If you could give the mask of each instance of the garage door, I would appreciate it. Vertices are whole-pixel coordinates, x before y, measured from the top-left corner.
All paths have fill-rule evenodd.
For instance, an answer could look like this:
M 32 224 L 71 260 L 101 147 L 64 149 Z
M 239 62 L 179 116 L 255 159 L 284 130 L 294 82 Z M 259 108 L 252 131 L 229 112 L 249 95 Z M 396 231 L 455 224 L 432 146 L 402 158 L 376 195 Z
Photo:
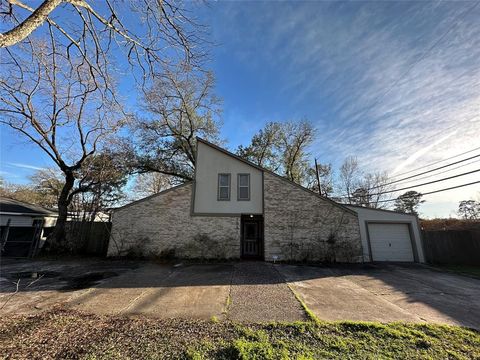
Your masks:
M 373 261 L 389 261 L 410 262 L 414 261 L 413 251 L 410 236 L 409 228 L 407 224 L 368 224 L 369 235 Z

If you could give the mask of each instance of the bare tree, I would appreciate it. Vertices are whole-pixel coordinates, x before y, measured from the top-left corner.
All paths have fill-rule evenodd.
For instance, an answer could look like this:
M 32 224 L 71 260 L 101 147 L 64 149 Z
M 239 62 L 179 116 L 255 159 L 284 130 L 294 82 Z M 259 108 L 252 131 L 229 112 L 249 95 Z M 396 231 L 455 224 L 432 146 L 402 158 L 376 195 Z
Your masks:
M 321 195 L 327 197 L 331 197 L 334 191 L 333 173 L 332 164 L 324 164 L 318 163 L 317 166 L 321 187 Z M 319 192 L 318 182 L 316 174 L 315 166 L 308 170 L 308 177 L 306 183 L 307 188 L 315 192 Z
M 19 0 L 8 0 L 1 3 L 0 12 L 10 29 L 0 35 L 0 48 L 7 48 L 21 43 L 33 35 L 42 33 L 45 23 L 54 38 L 65 45 L 63 57 L 78 57 L 87 67 L 98 83 L 109 78 L 113 69 L 106 69 L 105 65 L 118 51 L 122 52 L 130 65 L 141 72 L 137 79 L 143 82 L 156 72 L 158 65 L 164 66 L 170 64 L 172 58 L 175 53 L 188 63 L 194 64 L 200 62 L 204 54 L 200 49 L 200 45 L 205 43 L 202 39 L 203 27 L 197 24 L 180 2 L 165 0 L 98 1 L 82 0 L 45 0 L 33 8 Z M 129 22 L 123 22 L 124 14 L 129 14 Z
M 290 180 L 299 184 L 303 183 L 309 169 L 308 161 L 306 157 L 307 153 L 307 148 L 312 142 L 316 131 L 308 120 L 303 120 L 297 123 L 295 122 L 290 122 L 285 124 L 281 137 L 283 158 L 283 163 L 285 175 Z
M 383 208 L 387 206 L 384 200 L 391 198 L 391 195 L 383 193 L 393 188 L 388 183 L 389 178 L 387 172 L 377 172 L 367 173 L 362 170 L 356 157 L 349 156 L 344 161 L 340 168 L 338 187 L 337 192 L 340 194 L 339 201 L 371 208 Z
M 59 171 L 52 168 L 45 168 L 36 171 L 30 178 L 30 183 L 26 184 L 21 184 L 9 183 L 2 180 L 0 186 L 0 196 L 6 197 L 20 201 L 45 207 L 49 209 L 55 209 L 57 205 L 59 196 L 63 185 L 63 180 L 62 175 Z
M 71 207 L 71 211 L 81 215 L 83 221 L 93 222 L 99 212 L 108 211 L 110 207 L 114 206 L 125 197 L 123 190 L 126 184 L 128 176 L 128 169 L 122 158 L 117 156 L 113 151 L 105 150 L 90 157 L 84 162 L 82 167 L 79 172 L 77 186 L 82 187 L 89 190 L 78 193 L 73 200 L 76 203 Z
M 49 168 L 45 168 L 35 172 L 31 177 L 30 175 L 31 186 L 37 195 L 39 205 L 45 206 L 52 209 L 56 208 L 61 191 L 63 187 L 63 182 L 62 173 L 57 170 L 59 169 Z
M 472 199 L 470 200 L 463 200 L 459 202 L 458 211 L 457 210 L 458 215 L 467 220 L 475 220 L 480 219 L 480 201 L 476 201 Z
M 121 64 L 126 64 L 136 81 L 145 89 L 151 80 L 179 61 L 194 66 L 199 65 L 204 54 L 202 50 L 204 28 L 197 24 L 180 3 L 168 1 L 142 0 L 118 2 L 109 0 L 98 2 L 87 0 L 45 0 L 33 8 L 19 0 L 8 0 L 0 3 L 0 15 L 10 29 L 0 35 L 0 123 L 8 126 L 44 151 L 63 174 L 64 184 L 58 200 L 59 218 L 51 239 L 60 244 L 63 239 L 68 207 L 74 197 L 91 189 L 92 183 L 84 181 L 82 170 L 91 157 L 105 146 L 107 140 L 119 130 L 126 121 L 115 84 L 116 77 L 122 72 Z M 130 15 L 128 24 L 121 20 L 126 12 Z
M 51 192 L 45 188 L 39 189 L 36 187 L 40 184 L 36 183 L 24 184 L 18 184 L 2 181 L 0 188 L 0 196 L 5 197 L 27 203 L 42 206 L 46 208 L 52 209 L 56 208 L 58 200 L 57 194 Z
M 135 180 L 134 191 L 133 189 L 135 199 L 140 198 L 159 193 L 160 192 L 178 184 L 178 180 L 173 177 L 165 175 L 161 173 L 155 172 L 148 172 L 150 173 L 138 174 Z
M 387 204 L 383 201 L 392 198 L 390 193 L 384 194 L 393 187 L 387 184 L 389 179 L 387 173 L 376 172 L 374 173 L 366 173 L 359 179 L 358 186 L 350 195 L 350 199 L 351 203 L 371 208 L 384 208 Z
M 14 50 L 7 50 L 1 61 L 2 71 L 0 75 L 0 123 L 9 127 L 40 148 L 53 162 L 63 174 L 64 183 L 58 198 L 59 217 L 51 239 L 60 244 L 64 237 L 64 226 L 67 216 L 67 209 L 74 195 L 89 189 L 81 185 L 74 189 L 76 179 L 84 163 L 101 147 L 103 143 L 123 125 L 125 119 L 113 95 L 114 83 L 98 83 L 86 63 L 80 60 L 65 57 L 65 45 L 57 41 L 51 32 L 49 41 L 28 41 Z
M 139 121 L 138 129 L 140 140 L 139 145 L 135 150 L 136 166 L 140 172 L 156 172 L 186 181 L 192 179 L 195 166 L 196 152 L 196 136 L 201 137 L 215 143 L 219 143 L 219 133 L 221 108 L 219 99 L 213 94 L 214 78 L 212 74 L 181 68 L 174 72 L 168 71 L 162 76 L 157 78 L 145 94 L 144 105 L 148 118 Z
M 340 168 L 339 181 L 340 179 L 339 189 L 344 192 L 348 203 L 352 203 L 352 195 L 353 191 L 359 187 L 360 179 L 361 174 L 357 158 L 353 156 L 348 156 L 344 161 Z

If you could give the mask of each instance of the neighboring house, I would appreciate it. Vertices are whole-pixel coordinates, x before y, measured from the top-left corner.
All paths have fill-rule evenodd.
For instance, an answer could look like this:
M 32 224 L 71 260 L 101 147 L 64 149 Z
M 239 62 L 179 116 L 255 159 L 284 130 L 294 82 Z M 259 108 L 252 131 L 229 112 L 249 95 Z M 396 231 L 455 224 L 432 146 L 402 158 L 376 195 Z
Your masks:
M 323 197 L 270 171 L 256 165 L 202 139 L 197 139 L 196 168 L 194 180 L 114 210 L 112 217 L 112 230 L 108 252 L 109 256 L 132 254 L 148 256 L 173 256 L 187 258 L 242 258 L 263 259 L 269 261 L 306 261 L 355 262 L 370 261 L 362 236 L 362 224 L 356 210 Z
M 3 197 L 0 197 L 0 239 L 2 255 L 7 256 L 27 257 L 34 255 L 35 251 L 41 247 L 45 241 L 47 236 L 54 227 L 57 219 L 57 213 L 39 206 Z

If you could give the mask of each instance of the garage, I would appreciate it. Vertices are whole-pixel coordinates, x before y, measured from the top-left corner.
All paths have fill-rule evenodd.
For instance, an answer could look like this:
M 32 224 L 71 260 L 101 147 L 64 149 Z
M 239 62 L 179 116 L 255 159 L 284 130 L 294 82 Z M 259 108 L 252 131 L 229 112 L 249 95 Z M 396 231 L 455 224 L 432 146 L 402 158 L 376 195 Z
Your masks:
M 409 262 L 413 262 L 414 258 L 411 237 L 410 235 L 409 224 L 376 223 L 368 223 L 368 233 L 370 244 L 372 261 L 388 261 Z
M 400 262 L 425 262 L 423 252 L 421 238 L 417 216 L 388 210 L 367 208 L 359 206 L 349 205 L 346 206 L 358 214 L 364 262 L 379 262 L 383 261 Z

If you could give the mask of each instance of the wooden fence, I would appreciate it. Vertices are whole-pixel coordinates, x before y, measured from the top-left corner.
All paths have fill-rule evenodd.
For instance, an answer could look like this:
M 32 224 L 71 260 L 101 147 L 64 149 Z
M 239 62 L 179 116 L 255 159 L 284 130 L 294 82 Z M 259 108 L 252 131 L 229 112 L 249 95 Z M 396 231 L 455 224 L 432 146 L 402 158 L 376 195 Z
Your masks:
M 71 247 L 73 253 L 79 255 L 97 256 L 104 257 L 107 253 L 110 235 L 111 226 L 111 222 L 93 222 L 69 221 L 66 225 L 67 240 Z
M 422 231 L 424 250 L 427 263 L 439 264 L 474 265 L 480 265 L 480 230 L 446 230 L 444 231 Z

